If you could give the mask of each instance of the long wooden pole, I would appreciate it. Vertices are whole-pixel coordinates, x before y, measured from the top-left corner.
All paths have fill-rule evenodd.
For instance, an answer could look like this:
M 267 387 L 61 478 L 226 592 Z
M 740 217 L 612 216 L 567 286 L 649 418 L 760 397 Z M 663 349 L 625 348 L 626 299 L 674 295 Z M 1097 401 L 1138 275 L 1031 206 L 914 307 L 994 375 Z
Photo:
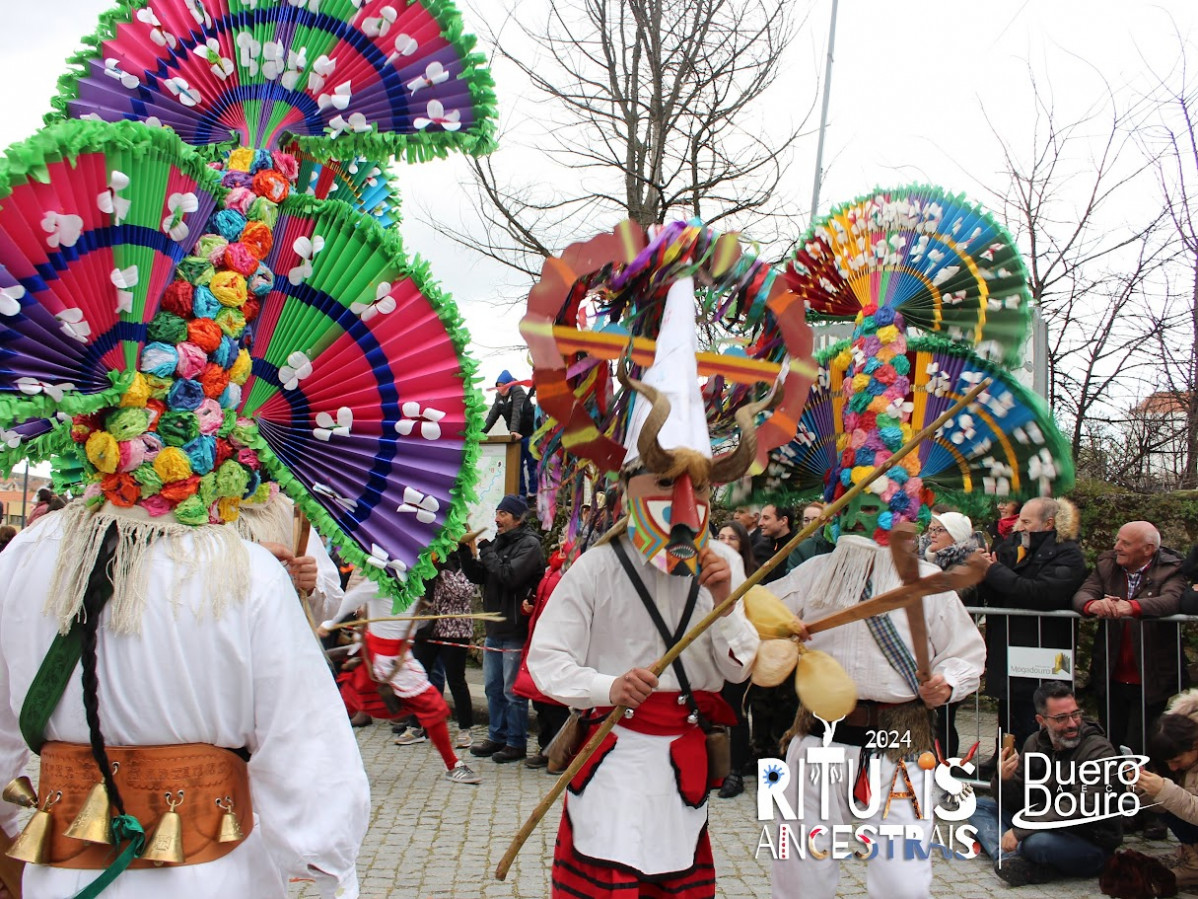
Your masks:
M 983 379 L 943 413 L 914 436 L 882 464 L 872 469 L 863 480 L 849 488 L 841 497 L 825 507 L 819 519 L 801 530 L 698 623 L 673 647 L 650 668 L 659 677 L 673 661 L 746 593 L 784 560 L 801 542 L 809 537 L 870 484 L 907 456 L 950 419 L 967 406 L 990 384 L 990 379 Z M 495 874 L 497 879 L 504 880 L 516 856 L 535 828 L 569 783 L 627 711 L 624 706 L 616 706 L 592 736 L 518 831 L 498 865 Z

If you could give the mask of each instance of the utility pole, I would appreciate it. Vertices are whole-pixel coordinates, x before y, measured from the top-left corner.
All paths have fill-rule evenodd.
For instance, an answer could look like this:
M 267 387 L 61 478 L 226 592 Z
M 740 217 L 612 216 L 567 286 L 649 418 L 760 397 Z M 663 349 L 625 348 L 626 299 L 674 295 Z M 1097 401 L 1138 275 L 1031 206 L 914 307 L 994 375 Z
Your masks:
M 830 89 L 834 50 L 835 32 L 838 4 L 838 0 L 832 0 L 832 7 L 828 43 L 820 128 L 818 133 L 817 154 L 814 178 L 810 223 L 814 223 L 818 213 L 820 191 L 822 176 L 822 161 L 830 98 Z

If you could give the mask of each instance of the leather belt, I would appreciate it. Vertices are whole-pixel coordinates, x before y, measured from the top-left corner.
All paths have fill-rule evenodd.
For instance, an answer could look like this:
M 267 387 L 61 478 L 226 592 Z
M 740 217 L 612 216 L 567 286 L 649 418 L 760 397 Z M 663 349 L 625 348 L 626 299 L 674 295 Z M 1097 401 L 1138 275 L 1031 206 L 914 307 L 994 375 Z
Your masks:
M 244 838 L 253 830 L 253 816 L 247 764 L 235 751 L 200 743 L 146 747 L 106 747 L 110 762 L 119 763 L 114 779 L 128 814 L 135 816 L 149 834 L 168 808 L 164 794 L 183 790 L 183 800 L 175 809 L 180 818 L 185 865 L 214 861 L 239 847 L 240 841 L 218 842 L 226 798 L 230 800 Z M 101 778 L 89 745 L 47 741 L 42 748 L 38 795 L 45 797 L 61 790 L 61 799 L 52 806 L 53 823 L 48 840 L 45 865 L 76 869 L 106 869 L 113 860 L 113 847 L 66 837 L 65 832 Z M 153 862 L 137 858 L 130 868 L 153 868 Z

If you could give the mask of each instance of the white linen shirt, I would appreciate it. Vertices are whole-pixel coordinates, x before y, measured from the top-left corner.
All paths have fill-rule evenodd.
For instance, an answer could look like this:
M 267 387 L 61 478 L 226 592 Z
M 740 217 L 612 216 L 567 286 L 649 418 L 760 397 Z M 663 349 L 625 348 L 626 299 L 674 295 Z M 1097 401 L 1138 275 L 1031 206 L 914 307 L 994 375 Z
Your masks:
M 113 746 L 207 743 L 222 747 L 248 749 L 255 827 L 242 844 L 221 859 L 203 864 L 124 871 L 104 893 L 105 899 L 218 896 L 283 899 L 290 877 L 314 878 L 322 896 L 353 899 L 359 895 L 355 863 L 369 817 L 369 786 L 341 698 L 299 604 L 288 573 L 265 548 L 243 541 L 249 556 L 250 589 L 243 601 L 230 604 L 215 620 L 207 604 L 209 589 L 203 576 L 184 581 L 172 597 L 173 563 L 164 538 L 146 554 L 150 572 L 141 636 L 114 635 L 101 624 L 98 634 L 99 711 L 105 742 Z M 20 534 L 0 555 L 0 783 L 21 774 L 30 756 L 17 725 L 22 702 L 58 627 L 42 610 L 59 556 L 62 524 L 48 516 L 36 529 Z M 25 899 L 49 899 L 74 895 L 100 872 L 29 865 L 23 879 Z M 89 743 L 79 675 L 73 675 L 45 730 L 47 740 Z M 0 825 L 11 835 L 16 834 L 16 807 L 0 803 Z

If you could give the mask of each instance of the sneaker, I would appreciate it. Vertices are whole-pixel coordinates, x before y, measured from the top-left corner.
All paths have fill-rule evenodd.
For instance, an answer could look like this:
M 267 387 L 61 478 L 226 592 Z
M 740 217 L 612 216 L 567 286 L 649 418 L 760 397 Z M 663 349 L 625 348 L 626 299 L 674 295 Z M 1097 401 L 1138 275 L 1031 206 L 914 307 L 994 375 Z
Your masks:
M 481 783 L 482 778 L 463 762 L 459 760 L 453 769 L 446 771 L 444 777 L 448 780 L 454 783 L 469 784 L 477 784 Z
M 542 753 L 538 753 L 529 757 L 524 760 L 524 765 L 531 769 L 537 769 L 547 767 L 549 763 L 548 758 Z
M 473 737 L 471 728 L 465 728 L 459 730 L 454 744 L 454 748 L 461 749 L 469 749 L 473 744 Z
M 408 729 L 393 741 L 397 745 L 402 746 L 407 745 L 411 745 L 428 741 L 424 728 L 417 727 Z
M 402 736 L 408 729 L 408 725 L 401 723 L 399 724 L 393 724 L 391 727 L 392 734 L 395 736 Z
M 738 774 L 733 772 L 727 775 L 718 793 L 719 798 L 726 799 L 732 798 L 744 792 L 744 787 L 743 778 Z
M 1011 886 L 1017 887 L 1033 884 L 1043 884 L 1055 879 L 1055 870 L 1049 866 L 1035 863 L 1017 855 L 1004 855 L 1000 864 L 997 860 L 994 865 L 994 872 L 998 877 Z
M 505 747 L 502 743 L 488 739 L 471 747 L 470 750 L 471 754 L 477 757 L 489 757 L 493 755 L 498 751 Z
M 526 759 L 527 755 L 527 751 L 525 747 L 505 746 L 491 754 L 492 760 L 497 763 L 504 763 L 512 761 L 518 761 Z

